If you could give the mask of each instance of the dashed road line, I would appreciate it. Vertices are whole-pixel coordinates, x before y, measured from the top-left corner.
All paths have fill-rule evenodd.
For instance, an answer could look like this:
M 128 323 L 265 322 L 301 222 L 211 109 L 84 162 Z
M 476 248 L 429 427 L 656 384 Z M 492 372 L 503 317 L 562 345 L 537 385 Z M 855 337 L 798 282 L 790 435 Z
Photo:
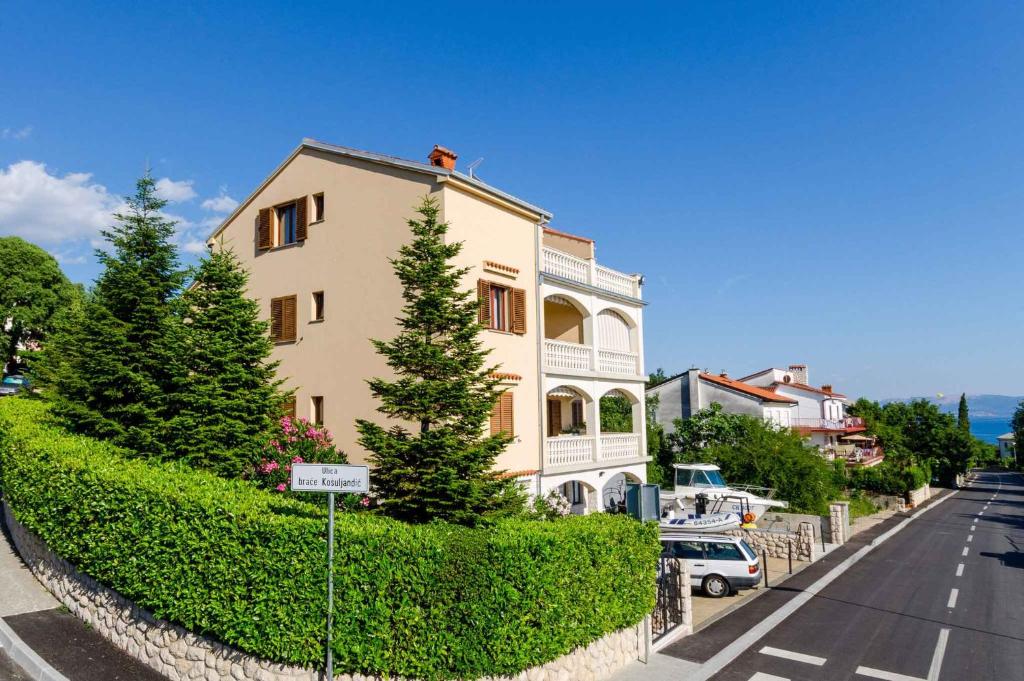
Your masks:
M 826 658 L 819 657 L 777 648 L 769 646 L 766 646 L 759 650 L 759 653 L 791 660 L 802 662 L 808 664 L 819 666 L 823 666 L 826 662 Z
M 963 564 L 965 563 L 959 563 L 956 572 L 956 577 L 961 577 L 963 574 L 965 565 Z
M 757 672 L 752 676 L 750 677 L 749 681 L 791 681 L 787 678 L 781 677 L 761 672 Z
M 856 674 L 886 681 L 938 681 L 950 630 L 945 628 L 940 630 L 939 635 L 927 677 L 923 679 L 907 675 L 861 666 L 856 669 Z
M 969 542 L 969 543 L 973 541 L 973 534 L 969 534 L 967 538 L 967 542 Z
M 967 556 L 969 552 L 969 548 L 965 546 L 963 549 L 962 554 L 962 556 Z
M 959 593 L 958 589 L 954 588 L 951 590 L 949 598 L 947 604 L 947 608 L 955 608 Z

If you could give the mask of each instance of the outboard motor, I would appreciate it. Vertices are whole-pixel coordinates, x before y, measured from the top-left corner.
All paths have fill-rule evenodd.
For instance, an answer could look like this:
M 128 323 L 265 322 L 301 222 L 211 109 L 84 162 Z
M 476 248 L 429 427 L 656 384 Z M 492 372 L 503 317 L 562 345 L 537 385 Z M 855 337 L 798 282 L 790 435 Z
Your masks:
M 706 515 L 707 513 L 708 498 L 706 494 L 700 493 L 695 496 L 695 515 L 700 516 Z

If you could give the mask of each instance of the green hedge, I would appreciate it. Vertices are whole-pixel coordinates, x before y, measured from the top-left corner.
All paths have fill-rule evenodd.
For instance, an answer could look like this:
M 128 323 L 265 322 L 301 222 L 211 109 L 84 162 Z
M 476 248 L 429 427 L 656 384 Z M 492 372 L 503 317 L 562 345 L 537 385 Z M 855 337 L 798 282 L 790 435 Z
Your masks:
M 0 487 L 19 520 L 77 568 L 166 620 L 245 651 L 278 662 L 321 667 L 325 593 L 326 511 L 188 468 L 133 459 L 106 443 L 67 433 L 50 422 L 45 405 L 32 399 L 0 399 Z M 637 623 L 654 605 L 654 563 L 659 550 L 656 528 L 622 517 L 595 515 L 554 522 L 508 521 L 480 530 L 440 524 L 412 526 L 369 514 L 340 514 L 336 525 L 335 616 L 336 670 L 435 679 L 514 673 L 554 658 L 617 629 Z

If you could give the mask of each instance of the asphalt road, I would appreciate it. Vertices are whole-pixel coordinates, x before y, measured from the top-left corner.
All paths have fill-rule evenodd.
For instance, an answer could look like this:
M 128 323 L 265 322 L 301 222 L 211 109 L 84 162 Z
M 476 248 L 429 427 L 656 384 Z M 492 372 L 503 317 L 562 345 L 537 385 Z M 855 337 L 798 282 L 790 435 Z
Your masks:
M 826 681 L 881 679 L 892 681 L 971 681 L 1024 679 L 1024 477 L 1018 474 L 989 472 L 978 474 L 978 479 L 880 544 L 711 678 L 721 681 Z M 744 617 L 742 608 L 729 618 Z

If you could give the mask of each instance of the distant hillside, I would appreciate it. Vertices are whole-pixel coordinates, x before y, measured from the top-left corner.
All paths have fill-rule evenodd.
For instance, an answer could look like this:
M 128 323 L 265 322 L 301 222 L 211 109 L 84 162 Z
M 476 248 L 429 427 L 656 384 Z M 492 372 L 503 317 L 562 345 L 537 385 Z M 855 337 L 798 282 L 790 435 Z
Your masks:
M 971 417 L 984 418 L 996 418 L 1011 419 L 1019 403 L 1024 400 L 1024 396 L 1015 396 L 982 394 L 980 395 L 967 395 L 968 405 Z M 941 397 L 936 396 L 928 397 L 894 398 L 882 400 L 883 404 L 893 402 L 907 402 L 917 399 L 925 399 L 939 405 L 942 412 L 957 414 L 959 399 L 959 394 L 946 394 Z

